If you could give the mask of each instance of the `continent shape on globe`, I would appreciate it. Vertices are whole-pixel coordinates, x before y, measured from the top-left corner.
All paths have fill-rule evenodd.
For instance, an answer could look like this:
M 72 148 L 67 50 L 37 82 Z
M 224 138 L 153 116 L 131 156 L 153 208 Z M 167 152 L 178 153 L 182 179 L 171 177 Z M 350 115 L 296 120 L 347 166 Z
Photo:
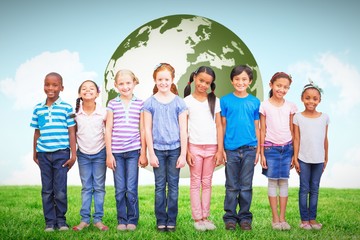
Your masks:
M 154 81 L 152 77 L 155 66 L 162 62 L 170 63 L 175 69 L 175 76 L 174 83 L 178 86 L 179 95 L 183 98 L 183 90 L 189 80 L 190 74 L 201 66 L 209 66 L 215 71 L 216 77 L 216 88 L 215 93 L 219 98 L 229 93 L 234 91 L 233 87 L 230 80 L 230 72 L 235 65 L 245 64 L 249 66 L 253 69 L 253 81 L 248 92 L 262 100 L 263 98 L 263 87 L 260 72 L 257 64 L 251 52 L 242 40 L 230 30 L 213 20 L 201 16 L 191 15 L 172 15 L 156 19 L 145 24 L 135 30 L 122 41 L 111 57 L 105 71 L 103 88 L 104 92 L 103 97 L 103 105 L 107 105 L 108 101 L 117 96 L 117 93 L 114 87 L 114 77 L 117 71 L 121 69 L 130 69 L 139 79 L 140 83 L 135 87 L 134 94 L 139 98 L 145 100 L 152 95 L 152 91 L 154 86 Z M 189 177 L 189 171 L 187 167 L 181 170 L 181 177 Z M 151 166 L 146 168 L 152 170 Z

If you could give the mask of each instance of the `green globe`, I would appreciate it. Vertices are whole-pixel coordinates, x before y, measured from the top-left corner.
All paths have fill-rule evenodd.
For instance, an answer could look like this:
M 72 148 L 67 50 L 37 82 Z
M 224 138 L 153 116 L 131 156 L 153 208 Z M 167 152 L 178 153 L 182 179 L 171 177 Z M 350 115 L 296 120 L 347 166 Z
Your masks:
M 152 77 L 155 66 L 162 62 L 170 63 L 175 69 L 175 78 L 174 83 L 178 86 L 179 95 L 183 98 L 183 91 L 188 81 L 191 73 L 201 66 L 209 66 L 216 72 L 216 88 L 215 93 L 219 98 L 235 90 L 230 82 L 230 73 L 233 67 L 237 65 L 245 64 L 249 66 L 253 69 L 253 81 L 248 92 L 262 100 L 263 98 L 263 87 L 260 72 L 257 64 L 251 52 L 242 40 L 230 30 L 217 22 L 204 17 L 192 15 L 172 15 L 156 19 L 145 24 L 135 30 L 121 42 L 110 59 L 105 71 L 103 89 L 103 104 L 107 105 L 108 101 L 118 95 L 114 87 L 114 77 L 117 71 L 121 69 L 131 69 L 139 79 L 140 84 L 135 87 L 134 94 L 139 98 L 145 100 L 152 95 L 152 91 L 154 86 L 154 81 Z M 188 177 L 188 169 L 181 170 L 181 177 Z

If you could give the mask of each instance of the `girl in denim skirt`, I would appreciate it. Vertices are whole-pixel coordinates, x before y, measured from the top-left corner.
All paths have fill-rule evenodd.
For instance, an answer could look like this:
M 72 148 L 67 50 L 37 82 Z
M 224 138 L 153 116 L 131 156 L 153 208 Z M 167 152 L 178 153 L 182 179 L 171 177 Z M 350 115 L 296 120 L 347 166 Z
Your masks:
M 285 215 L 288 198 L 288 180 L 292 164 L 293 150 L 293 128 L 292 119 L 297 110 L 296 105 L 284 99 L 290 87 L 292 81 L 291 76 L 283 72 L 277 72 L 272 77 L 269 85 L 271 89 L 269 95 L 269 99 L 261 103 L 260 110 L 260 118 L 261 130 L 260 134 L 261 152 L 261 158 L 262 172 L 268 179 L 268 197 L 272 213 L 272 228 L 276 230 L 291 230 L 290 226 L 286 221 Z M 280 210 L 278 213 L 278 206 L 280 206 Z M 277 192 L 279 189 L 279 195 Z

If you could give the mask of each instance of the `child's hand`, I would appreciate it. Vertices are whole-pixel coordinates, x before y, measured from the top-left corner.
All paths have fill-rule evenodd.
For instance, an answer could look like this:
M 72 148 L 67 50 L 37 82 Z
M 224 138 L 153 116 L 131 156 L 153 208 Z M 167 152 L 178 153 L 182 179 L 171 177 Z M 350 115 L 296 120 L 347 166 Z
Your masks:
M 219 151 L 215 154 L 214 159 L 214 163 L 216 166 L 217 167 L 223 164 L 224 164 L 224 158 L 223 153 L 221 150 L 219 153 Z
M 114 157 L 111 153 L 111 155 L 108 154 L 106 160 L 106 166 L 114 171 L 115 171 L 116 166 L 116 162 Z
M 329 161 L 325 160 L 324 163 L 323 167 L 323 171 L 324 171 L 327 165 L 327 162 Z
M 76 160 L 76 157 L 71 157 L 70 159 L 65 162 L 62 166 L 63 167 L 68 167 L 68 170 L 70 170 L 74 164 Z
M 150 155 L 150 165 L 153 167 L 158 168 L 159 166 L 159 162 L 157 157 L 154 153 L 153 155 Z
M 259 160 L 259 158 L 260 154 L 257 150 L 254 163 L 254 166 L 257 165 L 257 164 Z
M 265 155 L 261 155 L 261 164 L 262 168 L 267 169 L 267 165 Z
M 225 150 L 223 152 L 223 157 L 224 165 L 226 165 L 227 160 L 227 156 Z
M 37 165 L 39 165 L 39 161 L 36 155 L 35 157 L 34 155 L 33 160 Z
M 188 151 L 186 158 L 186 160 L 189 166 L 193 166 L 194 164 L 193 157 L 191 153 L 189 152 Z
M 185 165 L 186 160 L 186 156 L 184 156 L 180 155 L 177 161 L 176 168 L 183 168 Z
M 294 161 L 295 163 L 294 158 L 294 157 L 293 155 L 291 162 L 290 170 L 291 168 L 292 170 L 295 166 Z
M 140 154 L 139 159 L 138 166 L 142 168 L 146 167 L 148 164 L 148 160 L 146 156 L 147 155 Z
M 299 174 L 301 170 L 300 171 L 300 166 L 298 161 L 296 160 L 294 160 L 294 166 L 297 173 Z

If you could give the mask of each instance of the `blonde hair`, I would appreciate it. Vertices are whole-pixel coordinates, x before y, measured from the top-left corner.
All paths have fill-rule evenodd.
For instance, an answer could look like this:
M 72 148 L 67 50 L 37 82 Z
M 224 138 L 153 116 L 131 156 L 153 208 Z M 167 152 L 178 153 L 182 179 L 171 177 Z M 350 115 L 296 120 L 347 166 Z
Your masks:
M 132 71 L 127 69 L 121 69 L 123 70 L 119 70 L 116 74 L 114 80 L 116 84 L 118 80 L 121 76 L 125 75 L 129 75 L 133 80 L 135 84 L 139 84 L 139 80 L 138 79 Z

